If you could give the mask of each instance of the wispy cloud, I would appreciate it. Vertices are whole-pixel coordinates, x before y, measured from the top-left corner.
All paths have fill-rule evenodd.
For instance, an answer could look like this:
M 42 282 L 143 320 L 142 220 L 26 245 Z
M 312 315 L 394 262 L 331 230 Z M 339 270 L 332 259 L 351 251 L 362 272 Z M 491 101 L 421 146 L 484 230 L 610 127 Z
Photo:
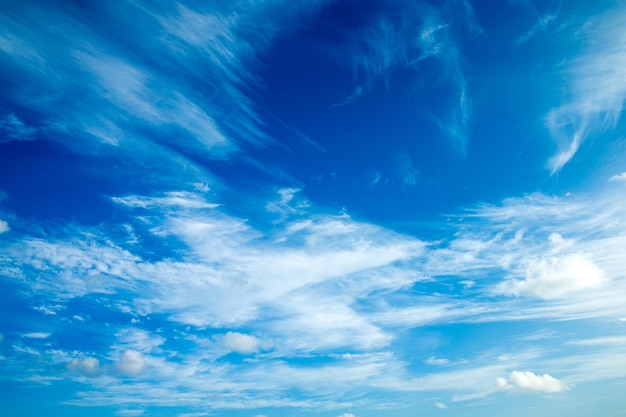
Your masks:
M 355 35 L 351 46 L 354 71 L 361 76 L 360 83 L 369 88 L 376 82 L 382 81 L 389 89 L 394 72 L 408 67 L 419 69 L 422 61 L 429 60 L 440 66 L 446 84 L 453 87 L 454 91 L 449 97 L 448 110 L 443 116 L 432 116 L 436 123 L 455 149 L 464 156 L 466 152 L 471 110 L 468 85 L 463 69 L 464 65 L 460 47 L 453 29 L 454 25 L 442 11 L 426 4 L 413 2 L 410 12 L 401 14 L 401 18 L 386 16 L 379 17 Z M 470 5 L 466 2 L 461 2 L 465 12 L 460 14 L 462 21 L 461 26 L 470 27 L 470 31 L 475 31 L 477 27 Z M 357 94 L 350 95 L 350 101 L 363 94 L 360 86 Z
M 0 120 L 0 143 L 16 140 L 34 140 L 37 129 L 27 125 L 14 114 L 9 114 Z
M 626 181 L 626 172 L 622 172 L 624 173 L 613 175 L 609 180 L 609 181 L 613 181 L 622 182 Z
M 604 133 L 615 127 L 621 115 L 626 94 L 626 85 L 622 69 L 626 64 L 626 51 L 625 45 L 626 31 L 620 23 L 626 14 L 626 8 L 618 6 L 605 14 L 588 20 L 580 29 L 580 33 L 586 40 L 583 54 L 568 63 L 564 73 L 568 83 L 567 93 L 563 100 L 564 104 L 552 110 L 546 117 L 546 123 L 558 145 L 557 153 L 548 160 L 548 167 L 553 174 L 562 169 L 578 151 L 583 142 L 590 136 Z

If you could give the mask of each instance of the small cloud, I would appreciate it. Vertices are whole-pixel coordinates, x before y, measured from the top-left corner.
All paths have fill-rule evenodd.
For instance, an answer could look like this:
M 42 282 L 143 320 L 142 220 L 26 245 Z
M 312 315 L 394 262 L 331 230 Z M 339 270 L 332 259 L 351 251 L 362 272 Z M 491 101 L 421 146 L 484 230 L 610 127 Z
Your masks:
M 0 234 L 7 232 L 10 228 L 7 222 L 2 220 L 0 220 Z
M 100 364 L 97 358 L 90 357 L 84 358 L 76 358 L 71 360 L 66 366 L 68 370 L 87 376 L 97 376 L 100 372 Z
M 206 192 L 210 191 L 210 189 L 209 185 L 205 182 L 196 182 L 192 184 L 195 190 L 201 192 Z
M 231 351 L 243 354 L 250 354 L 258 352 L 261 348 L 261 344 L 260 340 L 253 336 L 235 332 L 229 332 L 222 336 L 220 341 L 222 346 L 230 351 Z
M 609 180 L 609 181 L 614 182 L 626 182 L 626 172 L 622 172 L 622 173 L 612 176 Z
M 436 358 L 435 356 L 431 356 L 426 362 L 427 364 L 434 365 L 444 365 L 449 363 L 449 360 L 444 358 Z
M 123 375 L 129 376 L 133 376 L 138 374 L 142 372 L 147 368 L 147 364 L 142 354 L 139 352 L 132 350 L 126 350 L 120 357 L 115 365 L 116 370 Z
M 23 337 L 35 339 L 43 339 L 48 338 L 51 334 L 52 333 L 38 332 L 30 332 L 32 333 L 27 333 L 22 335 Z
M 548 374 L 537 375 L 529 371 L 512 371 L 507 381 L 507 379 L 500 377 L 496 379 L 496 385 L 500 390 L 504 390 L 516 393 L 553 393 L 562 392 L 568 389 L 567 385 Z
M 458 282 L 465 288 L 471 288 L 476 285 L 476 282 L 472 280 L 463 280 Z
M 338 416 L 339 417 L 357 417 L 354 414 L 350 413 L 345 413 Z
M 446 409 L 447 407 L 444 403 L 438 402 L 437 401 L 434 405 L 436 408 L 441 409 Z

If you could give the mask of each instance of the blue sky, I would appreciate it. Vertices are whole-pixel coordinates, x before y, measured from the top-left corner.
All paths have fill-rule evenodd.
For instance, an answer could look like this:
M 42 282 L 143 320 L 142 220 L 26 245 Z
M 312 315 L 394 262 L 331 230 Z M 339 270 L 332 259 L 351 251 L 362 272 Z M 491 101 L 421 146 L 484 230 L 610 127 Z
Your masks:
M 49 1 L 5 1 L 0 14 L 0 339 L 0 391 L 4 416 L 127 416 L 346 417 L 413 416 L 620 416 L 625 414 L 626 356 L 626 124 L 622 115 L 626 91 L 626 3 L 619 1 L 450 0 L 202 1 Z

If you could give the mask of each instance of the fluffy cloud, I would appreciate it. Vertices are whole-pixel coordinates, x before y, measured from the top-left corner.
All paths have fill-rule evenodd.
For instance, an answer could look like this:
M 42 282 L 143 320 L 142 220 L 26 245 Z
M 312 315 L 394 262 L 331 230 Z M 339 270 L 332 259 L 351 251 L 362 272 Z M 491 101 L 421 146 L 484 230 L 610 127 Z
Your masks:
M 221 343 L 223 347 L 231 351 L 243 354 L 249 354 L 258 352 L 261 348 L 261 344 L 260 340 L 253 336 L 235 332 L 229 332 L 221 337 Z
M 100 364 L 97 358 L 90 357 L 84 358 L 77 358 L 73 359 L 66 365 L 67 369 L 73 372 L 79 373 L 86 376 L 97 376 L 100 372 Z
M 496 385 L 499 389 L 513 392 L 526 393 L 553 393 L 562 392 L 568 389 L 567 385 L 548 374 L 537 375 L 529 371 L 512 371 L 507 381 L 507 379 L 500 377 L 496 379 Z
M 355 417 L 355 415 L 351 413 L 345 413 L 338 416 L 339 417 Z
M 572 292 L 600 287 L 604 281 L 604 272 L 593 262 L 584 255 L 576 253 L 559 257 L 555 256 L 547 258 L 533 259 L 529 261 L 525 273 L 525 280 L 509 280 L 502 283 L 496 288 L 496 293 L 518 296 L 522 295 L 547 299 L 557 298 Z
M 132 350 L 127 350 L 121 355 L 115 365 L 116 370 L 122 375 L 133 376 L 141 373 L 147 368 L 147 364 L 142 354 L 139 352 Z
M 446 409 L 447 407 L 444 403 L 438 402 L 437 402 L 434 404 L 436 408 L 441 409 Z
M 0 220 L 0 234 L 1 234 L 10 230 L 10 228 L 7 222 L 2 220 Z

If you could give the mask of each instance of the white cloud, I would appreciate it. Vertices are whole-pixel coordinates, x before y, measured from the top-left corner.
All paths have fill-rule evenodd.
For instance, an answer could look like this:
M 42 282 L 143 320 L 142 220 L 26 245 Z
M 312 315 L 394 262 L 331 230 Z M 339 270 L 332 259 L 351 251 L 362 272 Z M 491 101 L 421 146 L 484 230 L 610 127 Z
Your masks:
M 433 357 L 428 358 L 426 362 L 427 364 L 434 365 L 444 365 L 449 363 L 449 360 L 445 358 L 436 358 L 435 356 L 431 356 Z
M 257 353 L 261 348 L 261 341 L 255 337 L 250 335 L 234 332 L 228 332 L 220 338 L 221 345 L 225 348 L 231 351 L 243 354 L 248 354 Z
M 626 172 L 621 172 L 623 173 L 617 174 L 615 175 L 610 178 L 609 181 L 625 182 L 626 180 Z
M 33 332 L 29 333 L 26 333 L 22 335 L 23 337 L 35 339 L 43 339 L 48 338 L 51 334 L 52 333 L 40 332 Z
M 559 257 L 555 256 L 546 258 L 532 259 L 527 262 L 526 270 L 524 279 L 512 279 L 505 281 L 497 286 L 494 292 L 500 294 L 519 296 L 520 295 L 551 299 L 560 297 L 573 292 L 599 288 L 605 283 L 605 274 L 595 263 L 582 254 L 575 253 Z
M 83 358 L 75 358 L 70 361 L 66 366 L 68 370 L 79 373 L 86 376 L 97 376 L 100 372 L 100 363 L 98 359 L 91 357 L 87 357 Z
M 137 375 L 141 373 L 148 367 L 143 355 L 140 352 L 132 350 L 127 350 L 119 357 L 115 364 L 115 367 L 118 372 L 123 375 L 132 376 Z
M 562 392 L 568 389 L 567 385 L 548 374 L 537 375 L 529 371 L 512 371 L 508 379 L 500 377 L 496 378 L 496 385 L 498 389 L 522 393 L 555 393 Z
M 626 65 L 626 29 L 620 24 L 626 16 L 626 8 L 621 4 L 614 9 L 600 16 L 588 20 L 577 35 L 583 34 L 587 38 L 586 52 L 571 62 L 568 73 L 569 79 L 568 95 L 563 105 L 551 111 L 546 118 L 546 123 L 558 145 L 558 150 L 548 161 L 548 168 L 554 173 L 563 168 L 577 152 L 582 143 L 591 135 L 612 129 L 620 119 L 626 94 L 626 84 L 623 69 Z
M 336 417 L 355 417 L 355 415 L 351 413 L 344 413 L 338 416 Z
M 434 405 L 436 408 L 441 409 L 446 409 L 447 407 L 444 403 L 438 402 L 437 401 Z
M 166 193 L 161 197 L 130 196 L 120 197 L 112 197 L 111 199 L 116 203 L 132 208 L 160 208 L 164 209 L 171 208 L 198 209 L 207 208 L 214 208 L 219 207 L 219 204 L 210 203 L 205 201 L 202 197 L 194 193 L 179 191 Z
M 0 220 L 0 234 L 7 232 L 10 228 L 7 222 L 2 220 Z

